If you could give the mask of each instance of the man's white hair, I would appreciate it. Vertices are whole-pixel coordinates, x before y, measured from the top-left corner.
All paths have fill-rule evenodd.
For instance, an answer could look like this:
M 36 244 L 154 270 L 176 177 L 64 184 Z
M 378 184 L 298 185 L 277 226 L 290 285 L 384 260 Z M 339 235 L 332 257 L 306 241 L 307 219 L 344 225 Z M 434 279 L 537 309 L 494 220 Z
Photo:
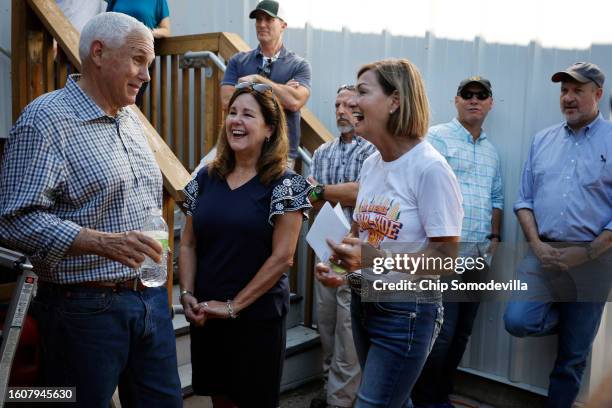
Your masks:
M 80 36 L 79 49 L 79 55 L 82 62 L 89 56 L 91 44 L 98 39 L 106 46 L 115 49 L 121 47 L 125 42 L 127 36 L 133 33 L 137 33 L 141 34 L 153 42 L 153 36 L 150 30 L 143 24 L 131 16 L 122 13 L 112 12 L 105 12 L 97 15 L 90 19 L 83 28 Z

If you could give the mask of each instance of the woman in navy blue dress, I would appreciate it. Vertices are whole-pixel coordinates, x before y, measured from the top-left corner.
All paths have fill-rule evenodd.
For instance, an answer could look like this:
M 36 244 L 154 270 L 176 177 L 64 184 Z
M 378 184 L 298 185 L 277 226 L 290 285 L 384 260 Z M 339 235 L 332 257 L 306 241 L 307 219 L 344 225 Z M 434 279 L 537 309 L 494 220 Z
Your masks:
M 303 177 L 286 168 L 288 141 L 284 112 L 269 86 L 265 84 L 242 83 L 237 85 L 229 104 L 228 114 L 217 145 L 217 156 L 211 164 L 203 168 L 187 186 L 185 203 L 187 218 L 181 241 L 180 262 L 181 301 L 187 318 L 191 323 L 191 352 L 194 390 L 195 394 L 212 396 L 214 407 L 277 407 L 285 346 L 285 319 L 289 305 L 288 270 L 292 262 L 305 211 L 311 207 L 308 198 L 311 187 Z

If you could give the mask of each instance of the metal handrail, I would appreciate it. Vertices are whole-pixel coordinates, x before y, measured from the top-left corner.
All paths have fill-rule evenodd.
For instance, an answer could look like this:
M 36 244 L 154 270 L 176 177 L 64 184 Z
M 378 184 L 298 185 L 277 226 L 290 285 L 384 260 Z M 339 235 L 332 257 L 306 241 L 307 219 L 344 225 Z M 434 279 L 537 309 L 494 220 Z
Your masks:
M 0 53 L 3 54 L 10 59 L 11 59 L 11 52 L 7 50 L 2 47 L 0 47 Z
M 223 72 L 227 71 L 226 70 L 226 66 L 222 60 L 214 53 L 210 51 L 199 51 L 195 52 L 191 51 L 187 51 L 183 56 L 184 62 L 186 64 L 190 64 L 199 59 L 210 60 Z

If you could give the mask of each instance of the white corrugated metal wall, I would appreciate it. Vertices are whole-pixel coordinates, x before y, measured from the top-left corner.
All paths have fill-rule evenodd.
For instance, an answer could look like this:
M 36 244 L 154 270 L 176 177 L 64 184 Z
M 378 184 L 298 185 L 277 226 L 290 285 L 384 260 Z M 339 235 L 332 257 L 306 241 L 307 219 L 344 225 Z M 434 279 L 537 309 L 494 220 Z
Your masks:
M 312 93 L 308 106 L 330 130 L 334 131 L 334 105 L 335 91 L 340 84 L 354 82 L 357 69 L 362 64 L 386 57 L 407 57 L 417 64 L 425 79 L 432 111 L 432 124 L 448 121 L 455 115 L 453 99 L 458 82 L 465 77 L 480 74 L 492 80 L 495 105 L 485 124 L 485 129 L 501 154 L 505 183 L 506 211 L 504 217 L 504 240 L 513 242 L 524 240 L 511 208 L 516 195 L 520 172 L 531 138 L 536 131 L 561 120 L 558 105 L 559 86 L 550 82 L 550 74 L 580 60 L 594 61 L 607 73 L 612 84 L 612 45 L 595 45 L 583 50 L 544 49 L 534 42 L 528 45 L 489 44 L 482 38 L 466 41 L 437 38 L 429 33 L 422 37 L 394 36 L 387 32 L 376 34 L 353 33 L 346 29 L 336 32 L 306 27 L 288 29 L 285 36 L 287 47 L 310 60 L 313 70 Z M 482 305 L 469 350 L 464 359 L 464 366 L 483 374 L 542 392 L 547 385 L 547 375 L 552 366 L 555 344 L 555 338 L 516 340 L 505 333 L 501 319 L 503 304 L 490 303 Z M 258 0 L 169 0 L 173 31 L 176 35 L 223 31 L 237 32 L 252 46 L 256 45 L 253 23 L 247 16 Z M 592 361 L 585 376 L 582 396 L 594 387 L 612 360 L 612 314 L 605 314 L 594 347 Z M 0 135 L 6 134 L 10 128 L 10 65 L 7 58 L 0 54 Z M 0 47 L 10 48 L 10 7 L 8 0 L 0 3 Z M 496 261 L 508 276 L 512 276 L 521 253 L 508 253 Z M 602 111 L 607 118 L 610 106 L 602 102 Z M 608 101 L 609 93 L 606 89 L 603 101 Z

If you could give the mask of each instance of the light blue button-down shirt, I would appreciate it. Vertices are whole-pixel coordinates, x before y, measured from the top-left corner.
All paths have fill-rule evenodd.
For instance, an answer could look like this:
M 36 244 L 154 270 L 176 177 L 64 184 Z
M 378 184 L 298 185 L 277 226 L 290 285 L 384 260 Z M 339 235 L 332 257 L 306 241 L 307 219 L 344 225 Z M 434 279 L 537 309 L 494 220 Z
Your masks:
M 563 241 L 592 241 L 605 229 L 612 230 L 612 166 L 609 162 L 612 158 L 612 123 L 605 120 L 600 113 L 596 119 L 576 134 L 564 122 L 540 131 L 535 137 L 522 173 L 521 184 L 518 199 L 514 207 L 515 211 L 524 208 L 530 209 L 534 212 L 539 234 L 549 239 Z
M 459 182 L 463 200 L 464 215 L 461 240 L 465 243 L 469 242 L 476 243 L 485 241 L 487 235 L 491 233 L 492 208 L 503 209 L 503 195 L 501 169 L 499 157 L 496 149 L 489 141 L 484 131 L 475 142 L 470 134 L 456 118 L 449 122 L 434 126 L 429 129 L 427 140 L 444 156 L 454 172 Z

